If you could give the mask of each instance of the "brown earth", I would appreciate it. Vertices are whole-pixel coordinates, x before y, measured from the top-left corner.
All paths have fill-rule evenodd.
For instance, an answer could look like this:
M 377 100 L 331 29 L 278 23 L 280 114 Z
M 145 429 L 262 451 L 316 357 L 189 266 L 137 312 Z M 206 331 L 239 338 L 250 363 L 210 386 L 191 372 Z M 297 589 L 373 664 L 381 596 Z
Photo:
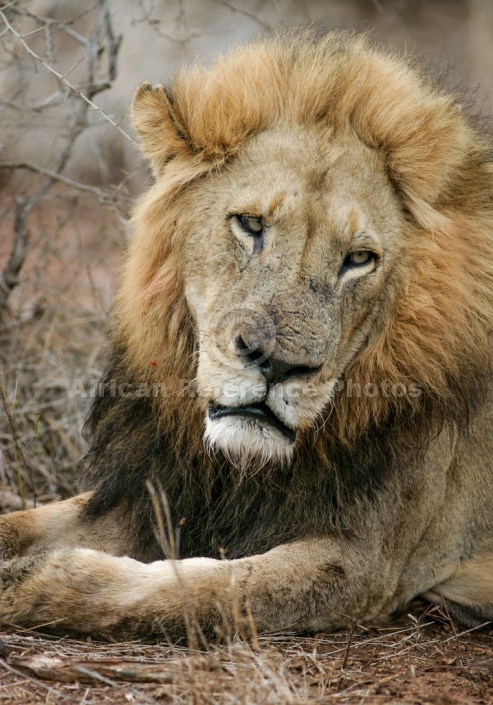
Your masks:
M 319 703 L 353 705 L 412 703 L 423 705 L 493 704 L 493 635 L 489 632 L 458 633 L 449 623 L 437 624 L 416 604 L 413 617 L 405 616 L 389 627 L 329 635 L 319 634 L 312 638 L 276 636 L 264 637 L 254 647 L 240 641 L 213 647 L 207 653 L 193 652 L 164 644 L 144 645 L 139 643 L 107 644 L 48 638 L 32 633 L 4 635 L 0 665 L 0 703 L 124 703 Z

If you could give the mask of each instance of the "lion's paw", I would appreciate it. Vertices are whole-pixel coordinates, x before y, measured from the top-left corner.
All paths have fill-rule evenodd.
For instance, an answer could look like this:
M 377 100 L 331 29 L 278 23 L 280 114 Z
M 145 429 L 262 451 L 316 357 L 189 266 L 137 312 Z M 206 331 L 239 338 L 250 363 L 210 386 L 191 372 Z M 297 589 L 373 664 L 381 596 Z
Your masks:
M 26 618 L 29 622 L 36 602 L 33 598 L 33 592 L 31 586 L 33 578 L 40 570 L 46 559 L 46 554 L 42 553 L 37 555 L 11 559 L 3 563 L 0 567 L 0 621 L 7 625 L 21 625 L 26 623 Z
M 3 590 L 8 589 L 23 582 L 33 574 L 45 560 L 46 553 L 41 553 L 36 555 L 19 558 L 15 558 L 5 561 L 0 568 L 0 585 Z

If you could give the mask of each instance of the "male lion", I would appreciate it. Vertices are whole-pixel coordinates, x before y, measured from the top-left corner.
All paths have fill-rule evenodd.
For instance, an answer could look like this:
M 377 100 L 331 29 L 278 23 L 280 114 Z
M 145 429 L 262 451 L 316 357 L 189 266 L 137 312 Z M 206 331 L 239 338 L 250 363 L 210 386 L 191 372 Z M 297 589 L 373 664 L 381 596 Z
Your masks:
M 134 96 L 133 121 L 156 182 L 134 210 L 133 231 L 112 317 L 108 366 L 88 423 L 94 490 L 74 499 L 4 517 L 0 528 L 4 562 L 0 615 L 6 622 L 26 626 L 49 625 L 64 633 L 181 638 L 194 621 L 208 638 L 243 617 L 261 629 L 299 631 L 332 630 L 359 621 L 384 619 L 419 594 L 442 605 L 464 625 L 479 625 L 493 618 L 493 437 L 491 433 L 490 337 L 493 321 L 493 164 L 487 143 L 459 103 L 408 61 L 375 49 L 365 38 L 337 32 L 322 37 L 303 31 L 281 33 L 240 48 L 208 68 L 197 65 L 179 71 L 167 88 L 144 83 Z

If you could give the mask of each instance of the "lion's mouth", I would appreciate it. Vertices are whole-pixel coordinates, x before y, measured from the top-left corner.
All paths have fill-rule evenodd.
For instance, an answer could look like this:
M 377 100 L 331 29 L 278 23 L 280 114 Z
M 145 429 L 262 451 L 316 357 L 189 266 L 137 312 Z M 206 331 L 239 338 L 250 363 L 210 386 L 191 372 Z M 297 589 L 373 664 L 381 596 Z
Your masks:
M 210 402 L 208 410 L 208 415 L 211 420 L 218 420 L 227 416 L 243 416 L 253 418 L 264 424 L 268 424 L 279 431 L 293 444 L 296 438 L 296 431 L 285 425 L 272 411 L 264 402 L 255 404 L 236 407 L 223 406 Z

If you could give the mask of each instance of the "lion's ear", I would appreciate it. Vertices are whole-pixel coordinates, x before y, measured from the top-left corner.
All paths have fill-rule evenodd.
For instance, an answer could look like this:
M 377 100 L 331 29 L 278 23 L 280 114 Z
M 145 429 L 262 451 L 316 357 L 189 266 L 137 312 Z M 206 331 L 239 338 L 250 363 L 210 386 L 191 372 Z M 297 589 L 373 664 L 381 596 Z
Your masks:
M 150 161 L 155 177 L 159 176 L 166 165 L 172 158 L 179 154 L 188 154 L 194 151 L 193 145 L 188 132 L 173 103 L 170 95 L 164 85 L 160 84 L 154 87 L 148 82 L 143 82 L 135 92 L 131 110 L 131 119 L 140 141 L 140 146 L 143 156 Z

